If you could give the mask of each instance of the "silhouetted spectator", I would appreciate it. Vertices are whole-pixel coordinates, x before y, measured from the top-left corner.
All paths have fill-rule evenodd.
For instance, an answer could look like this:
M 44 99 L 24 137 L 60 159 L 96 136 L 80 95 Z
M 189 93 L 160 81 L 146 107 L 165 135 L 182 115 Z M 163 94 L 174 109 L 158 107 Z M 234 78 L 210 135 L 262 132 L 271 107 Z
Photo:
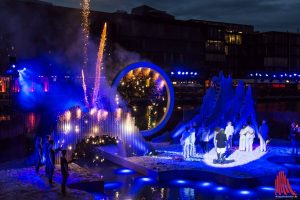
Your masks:
M 62 179 L 61 190 L 63 195 L 66 195 L 66 185 L 67 179 L 69 175 L 68 163 L 70 163 L 66 160 L 65 155 L 66 157 L 66 150 L 62 150 L 62 156 L 60 160 L 61 167 Z
M 290 134 L 289 133 L 289 138 L 291 141 L 291 143 L 292 153 L 297 155 L 297 136 L 298 128 L 296 123 L 294 121 L 291 125 Z
M 47 157 L 49 153 L 49 144 L 51 137 L 50 135 L 45 135 L 47 136 L 43 138 L 43 142 L 42 157 L 42 163 L 46 164 Z M 46 165 L 45 168 L 46 173 L 47 175 L 49 170 L 47 169 L 48 165 Z
M 60 148 L 59 148 L 55 150 L 53 149 L 54 141 L 52 140 L 49 141 L 49 146 L 48 151 L 46 155 L 46 167 L 49 183 L 49 184 L 52 188 L 53 184 L 53 175 L 55 167 L 55 153 L 56 153 L 60 150 L 62 149 Z
M 35 144 L 34 158 L 35 162 L 35 168 L 37 175 L 39 172 L 39 170 L 41 163 L 42 152 L 41 139 L 40 137 L 36 137 Z

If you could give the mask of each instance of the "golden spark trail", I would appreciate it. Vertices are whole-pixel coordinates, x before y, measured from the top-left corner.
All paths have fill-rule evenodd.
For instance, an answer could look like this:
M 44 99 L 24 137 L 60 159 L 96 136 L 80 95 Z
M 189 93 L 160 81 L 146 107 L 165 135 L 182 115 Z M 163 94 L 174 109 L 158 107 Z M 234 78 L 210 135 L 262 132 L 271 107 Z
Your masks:
M 85 106 L 88 107 L 89 104 L 88 103 L 87 91 L 86 86 L 84 72 L 83 68 L 81 72 L 82 76 L 82 85 L 84 93 Z
M 98 52 L 97 56 L 96 67 L 95 81 L 94 86 L 93 97 L 92 104 L 94 107 L 97 100 L 100 87 L 101 72 L 103 57 L 105 45 L 106 37 L 107 24 L 105 22 L 101 36 Z
M 84 70 L 87 66 L 88 62 L 88 54 L 87 52 L 89 36 L 89 23 L 90 5 L 90 0 L 82 0 L 82 19 L 83 37 L 83 68 Z

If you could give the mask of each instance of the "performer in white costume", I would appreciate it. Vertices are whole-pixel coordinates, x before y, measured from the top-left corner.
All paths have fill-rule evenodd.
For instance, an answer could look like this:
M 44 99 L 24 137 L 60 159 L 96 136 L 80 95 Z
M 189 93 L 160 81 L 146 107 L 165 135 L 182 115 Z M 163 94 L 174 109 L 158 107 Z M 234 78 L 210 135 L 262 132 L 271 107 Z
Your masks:
M 217 152 L 217 144 L 216 135 L 219 133 L 220 129 L 221 128 L 217 127 L 214 129 L 214 133 L 212 134 L 214 134 L 214 138 L 213 139 L 215 151 Z
M 232 125 L 231 121 L 228 121 L 227 125 L 225 129 L 226 139 L 227 137 L 227 142 L 226 144 L 227 150 L 231 149 L 233 147 L 232 144 L 232 139 L 234 131 L 234 127 Z
M 246 151 L 248 152 L 253 151 L 253 143 L 255 136 L 255 132 L 253 128 L 249 125 L 248 124 L 245 131 L 246 133 Z
M 191 124 L 190 128 L 189 145 L 189 157 L 192 157 L 196 155 L 196 149 L 195 145 L 196 137 L 196 131 L 195 129 Z
M 182 136 L 180 140 L 180 142 L 183 147 L 183 155 L 184 159 L 186 159 L 190 157 L 189 154 L 190 156 L 189 152 L 190 140 L 190 131 L 188 125 L 185 129 L 185 131 L 183 131 Z
M 239 150 L 241 151 L 245 151 L 246 147 L 246 125 L 244 125 L 242 129 L 240 131 L 239 136 L 240 134 L 239 146 Z
M 260 141 L 260 150 L 261 152 L 265 152 L 266 150 L 266 141 L 268 137 L 268 133 L 269 131 L 268 126 L 265 120 L 263 120 L 262 123 L 261 127 L 260 125 L 258 136 Z

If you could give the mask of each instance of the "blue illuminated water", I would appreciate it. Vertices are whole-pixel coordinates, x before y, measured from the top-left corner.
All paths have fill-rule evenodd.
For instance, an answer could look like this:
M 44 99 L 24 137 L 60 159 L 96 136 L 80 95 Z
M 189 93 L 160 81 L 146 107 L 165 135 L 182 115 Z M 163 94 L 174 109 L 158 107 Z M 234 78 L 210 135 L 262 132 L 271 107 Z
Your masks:
M 174 176 L 174 179 L 168 182 L 159 182 L 152 178 L 153 177 L 144 176 L 130 169 L 127 169 L 110 163 L 103 167 L 89 167 L 89 170 L 97 173 L 104 174 L 105 186 L 105 194 L 103 195 L 92 193 L 95 195 L 95 199 L 103 199 L 104 196 L 110 199 L 151 199 L 160 200 L 195 199 L 269 199 L 274 199 L 274 185 L 258 185 L 255 187 L 236 188 L 217 184 L 216 183 L 203 180 L 195 181 L 196 180 L 177 179 Z M 290 182 L 295 191 L 299 193 L 299 188 L 294 180 L 291 180 Z

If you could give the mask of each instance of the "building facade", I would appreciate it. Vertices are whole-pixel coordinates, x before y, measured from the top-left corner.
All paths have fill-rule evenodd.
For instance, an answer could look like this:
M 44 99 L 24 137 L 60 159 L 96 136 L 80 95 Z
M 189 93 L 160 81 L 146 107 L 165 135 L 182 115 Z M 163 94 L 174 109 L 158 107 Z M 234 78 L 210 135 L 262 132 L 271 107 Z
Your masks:
M 226 74 L 230 74 L 236 77 L 243 77 L 249 72 L 254 70 L 287 71 L 295 71 L 300 69 L 300 34 L 283 32 L 255 32 L 254 26 L 197 20 L 176 20 L 174 16 L 147 6 L 141 6 L 133 9 L 131 13 L 120 11 L 110 13 L 91 11 L 90 18 L 90 39 L 89 52 L 93 52 L 89 56 L 89 67 L 94 65 L 98 42 L 104 22 L 108 22 L 108 34 L 106 50 L 106 54 L 113 56 L 113 52 L 120 47 L 129 52 L 133 52 L 139 55 L 140 59 L 150 61 L 160 66 L 169 72 L 176 70 L 196 70 L 204 77 L 218 73 L 221 69 Z M 0 2 L 0 9 L 3 16 L 0 20 L 0 59 L 1 73 L 5 70 L 13 60 L 37 59 L 42 66 L 44 74 L 55 74 L 57 67 L 65 69 L 66 73 L 79 73 L 82 66 L 82 53 L 81 10 L 77 9 L 56 6 L 38 1 L 5 1 Z

